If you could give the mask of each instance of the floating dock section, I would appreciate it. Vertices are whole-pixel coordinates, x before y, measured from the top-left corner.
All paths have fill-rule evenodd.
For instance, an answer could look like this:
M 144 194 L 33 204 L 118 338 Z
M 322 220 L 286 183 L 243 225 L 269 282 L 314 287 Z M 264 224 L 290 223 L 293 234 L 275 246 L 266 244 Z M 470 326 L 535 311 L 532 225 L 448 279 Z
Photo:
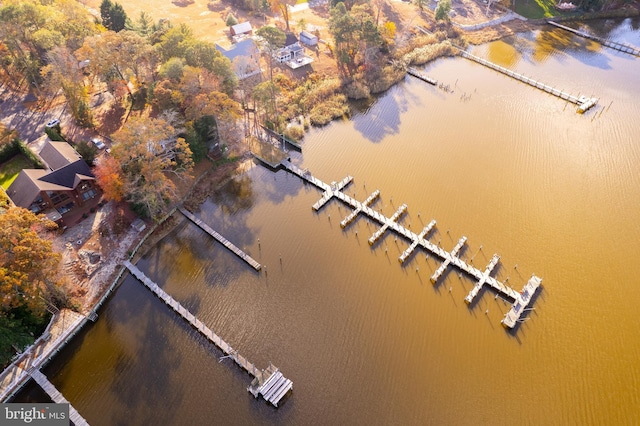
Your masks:
M 313 176 L 309 170 L 303 170 L 286 160 L 281 163 L 285 169 L 317 187 L 324 192 L 320 201 L 313 206 L 313 210 L 317 211 L 334 197 L 354 210 L 347 218 L 350 224 L 359 213 L 382 225 L 372 236 L 368 241 L 371 246 L 389 229 L 410 242 L 409 248 L 402 253 L 398 260 L 402 265 L 419 245 L 435 258 L 441 259 L 442 263 L 430 279 L 434 285 L 449 267 L 456 267 L 477 282 L 464 300 L 470 305 L 484 286 L 488 286 L 496 292 L 504 296 L 506 300 L 513 302 L 512 308 L 501 322 L 505 327 L 511 329 L 523 321 L 522 316 L 528 311 L 527 307 L 531 302 L 535 293 L 541 285 L 542 279 L 533 275 L 520 293 L 491 276 L 501 257 L 495 254 L 485 269 L 481 270 L 469 263 L 462 259 L 458 255 L 466 243 L 467 239 L 464 235 L 450 252 L 431 242 L 427 237 L 437 222 L 433 220 L 418 234 L 398 223 L 399 218 L 408 210 L 406 204 L 401 205 L 392 217 L 388 217 L 376 211 L 370 207 L 368 202 L 374 194 L 379 195 L 374 192 L 364 203 L 357 200 L 341 191 L 340 186 L 344 187 L 354 179 L 350 175 L 339 184 L 327 184 Z
M 43 373 L 36 369 L 34 369 L 30 374 L 36 383 L 44 390 L 54 403 L 63 404 L 69 404 L 69 419 L 77 426 L 89 426 L 88 422 L 81 416 L 78 412 L 47 378 Z
M 289 390 L 293 388 L 292 381 L 284 377 L 277 368 L 271 365 L 267 369 L 259 370 L 236 350 L 205 325 L 194 315 L 169 295 L 135 266 L 128 261 L 124 261 L 124 265 L 134 276 L 177 313 L 214 344 L 226 355 L 222 358 L 230 357 L 242 368 L 255 378 L 247 389 L 256 399 L 260 394 L 267 401 L 276 407 Z
M 422 230 L 417 239 L 413 241 L 410 245 L 402 254 L 397 260 L 402 264 L 409 258 L 414 251 L 417 246 L 419 245 L 420 241 L 424 239 L 426 235 L 428 235 L 435 226 L 437 221 L 431 219 L 431 222 Z
M 595 106 L 598 100 L 597 98 L 582 96 L 575 96 L 555 88 L 536 80 L 530 78 L 471 54 L 461 49 L 459 50 L 462 56 L 473 61 L 499 72 L 531 86 L 558 97 L 564 100 L 577 105 L 577 111 L 582 114 L 592 107 Z
M 190 212 L 183 207 L 179 207 L 179 211 L 186 217 L 215 239 L 221 243 L 231 251 L 247 263 L 257 271 L 261 270 L 261 264 L 256 261 L 236 246 L 229 241 L 223 236 L 214 230 Z
M 603 38 L 566 26 L 553 21 L 548 20 L 547 23 L 554 26 L 575 34 L 581 37 L 591 40 L 595 41 L 603 45 L 612 49 L 620 51 L 640 58 L 640 49 L 630 45 Z

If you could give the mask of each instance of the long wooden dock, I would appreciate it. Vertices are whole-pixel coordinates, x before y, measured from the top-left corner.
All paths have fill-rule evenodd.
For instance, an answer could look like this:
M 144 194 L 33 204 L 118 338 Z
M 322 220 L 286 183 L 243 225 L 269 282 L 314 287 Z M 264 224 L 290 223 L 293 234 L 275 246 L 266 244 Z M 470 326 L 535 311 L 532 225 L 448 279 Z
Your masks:
M 436 85 L 438 81 L 434 79 L 419 71 L 415 68 L 411 67 L 407 67 L 407 74 L 419 79 L 432 85 Z
M 485 269 L 481 270 L 457 256 L 468 239 L 462 237 L 454 248 L 449 252 L 425 238 L 435 224 L 435 219 L 418 235 L 398 222 L 399 217 L 406 211 L 407 207 L 404 203 L 392 217 L 388 217 L 376 211 L 370 207 L 337 189 L 335 185 L 329 185 L 314 177 L 310 171 L 301 169 L 285 159 L 281 165 L 287 170 L 324 191 L 319 209 L 314 205 L 313 209 L 317 211 L 334 197 L 371 220 L 379 223 L 381 227 L 371 238 L 375 237 L 374 242 L 388 229 L 410 242 L 410 247 L 400 256 L 399 260 L 402 264 L 416 247 L 420 246 L 434 257 L 440 259 L 443 263 L 431 278 L 434 285 L 448 267 L 455 267 L 464 272 L 477 282 L 465 300 L 470 304 L 476 296 L 485 285 L 490 287 L 496 292 L 501 294 L 508 300 L 514 301 L 512 307 L 501 323 L 507 328 L 514 328 L 521 320 L 521 316 L 525 314 L 527 305 L 532 301 L 534 294 L 540 286 L 542 280 L 534 275 L 520 293 L 491 276 L 492 272 L 499 261 L 499 256 L 495 254 Z M 349 175 L 347 180 L 351 182 L 353 178 Z
M 239 248 L 229 241 L 223 236 L 214 230 L 190 212 L 183 207 L 179 207 L 179 211 L 186 217 L 214 238 L 247 263 L 257 271 L 261 270 L 261 264 L 256 261 Z
M 548 20 L 547 23 L 549 24 L 590 40 L 595 41 L 603 45 L 612 49 L 617 50 L 640 58 L 640 49 L 628 44 L 617 42 L 613 40 L 603 38 L 563 25 L 554 21 Z
M 36 382 L 47 394 L 54 402 L 60 404 L 62 403 L 69 404 L 69 419 L 77 426 L 89 426 L 88 422 L 81 416 L 78 412 L 47 378 L 46 376 L 37 369 L 34 369 L 30 374 L 31 376 Z
M 577 105 L 577 111 L 582 114 L 592 107 L 596 105 L 598 98 L 588 97 L 583 95 L 575 96 L 541 82 L 525 76 L 479 57 L 460 49 L 459 50 L 462 56 L 475 62 L 485 66 L 522 82 L 567 101 Z
M 124 265 L 134 276 L 170 307 L 223 352 L 226 357 L 232 358 L 234 362 L 255 378 L 247 389 L 256 399 L 260 394 L 266 400 L 277 407 L 280 401 L 293 386 L 291 380 L 287 379 L 280 373 L 278 377 L 271 377 L 280 372 L 277 368 L 271 365 L 267 369 L 261 370 L 241 355 L 226 342 L 204 324 L 194 315 L 177 301 L 169 295 L 135 266 L 128 261 L 124 261 Z M 276 389 L 273 388 L 277 385 Z

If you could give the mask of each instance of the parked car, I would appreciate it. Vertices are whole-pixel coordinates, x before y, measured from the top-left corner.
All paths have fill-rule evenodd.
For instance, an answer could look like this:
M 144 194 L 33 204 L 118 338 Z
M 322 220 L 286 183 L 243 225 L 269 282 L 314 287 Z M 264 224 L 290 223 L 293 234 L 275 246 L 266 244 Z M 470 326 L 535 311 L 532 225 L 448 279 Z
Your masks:
M 104 149 L 106 146 L 103 141 L 98 138 L 94 138 L 90 141 L 99 149 Z
M 52 119 L 46 123 L 46 127 L 51 128 L 52 128 L 59 125 L 60 123 L 61 122 L 57 119 Z

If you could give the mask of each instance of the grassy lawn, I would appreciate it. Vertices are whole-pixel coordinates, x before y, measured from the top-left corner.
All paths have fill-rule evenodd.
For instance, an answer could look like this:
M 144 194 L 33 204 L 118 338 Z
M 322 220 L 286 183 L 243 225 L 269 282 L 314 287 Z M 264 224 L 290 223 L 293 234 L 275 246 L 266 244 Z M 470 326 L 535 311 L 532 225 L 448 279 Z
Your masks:
M 0 185 L 6 190 L 17 177 L 21 170 L 27 168 L 33 168 L 33 165 L 22 155 L 16 155 L 11 159 L 0 166 Z
M 515 0 L 515 12 L 529 19 L 536 19 L 547 18 L 561 14 L 554 6 L 556 1 L 550 0 Z

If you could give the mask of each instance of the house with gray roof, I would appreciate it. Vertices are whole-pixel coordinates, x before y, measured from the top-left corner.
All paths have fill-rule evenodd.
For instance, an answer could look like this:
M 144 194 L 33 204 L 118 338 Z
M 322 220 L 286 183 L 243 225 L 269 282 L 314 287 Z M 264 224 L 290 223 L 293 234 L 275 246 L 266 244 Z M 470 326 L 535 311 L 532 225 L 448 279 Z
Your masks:
M 239 80 L 242 80 L 261 73 L 260 62 L 260 53 L 258 47 L 252 39 L 246 39 L 232 45 L 228 50 L 217 44 L 215 46 L 217 50 L 231 61 L 235 73 Z
M 39 155 L 48 169 L 23 169 L 7 190 L 7 193 L 15 205 L 26 208 L 35 213 L 44 213 L 50 220 L 61 221 L 66 213 L 82 206 L 90 200 L 100 195 L 100 191 L 95 182 L 95 177 L 87 164 L 77 152 L 67 142 L 59 142 L 47 141 L 41 150 Z

